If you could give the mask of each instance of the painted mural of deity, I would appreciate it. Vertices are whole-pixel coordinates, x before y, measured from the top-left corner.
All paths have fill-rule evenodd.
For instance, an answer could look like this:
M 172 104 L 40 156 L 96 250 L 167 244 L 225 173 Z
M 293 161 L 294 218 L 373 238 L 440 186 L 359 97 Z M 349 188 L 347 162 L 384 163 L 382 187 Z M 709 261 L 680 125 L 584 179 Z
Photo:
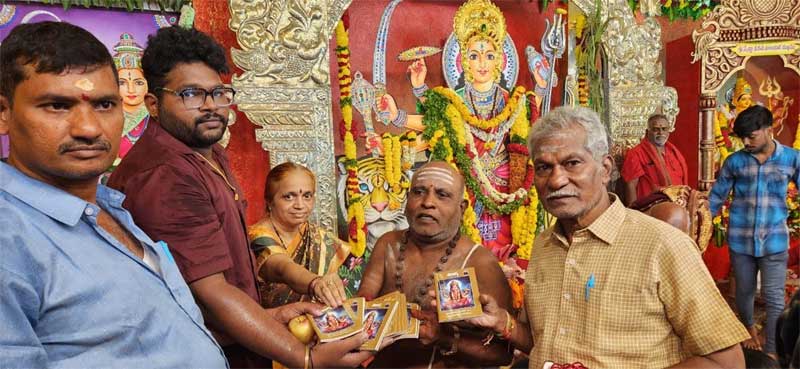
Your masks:
M 443 66 L 446 79 L 450 88 L 438 87 L 430 89 L 425 82 L 427 69 L 424 59 L 416 59 L 409 68 L 412 93 L 418 98 L 420 115 L 408 115 L 405 127 L 420 130 L 429 145 L 432 158 L 450 161 L 459 168 L 466 179 L 471 206 L 465 215 L 464 224 L 473 225 L 471 237 L 490 249 L 503 262 L 518 249 L 525 249 L 520 258 L 526 259 L 537 227 L 535 192 L 531 191 L 532 169 L 528 162 L 527 136 L 531 122 L 538 118 L 536 103 L 529 103 L 528 94 L 523 87 L 512 88 L 516 81 L 519 64 L 514 45 L 507 33 L 505 19 L 498 7 L 488 0 L 470 0 L 459 8 L 454 19 L 454 30 L 443 51 Z M 385 94 L 377 105 L 393 121 L 405 114 L 397 109 L 391 96 Z
M 116 166 L 143 134 L 149 121 L 149 115 L 144 102 L 144 98 L 148 90 L 148 86 L 141 67 L 141 60 L 143 49 L 129 33 L 122 33 L 120 37 L 120 41 L 113 47 L 114 59 L 119 75 L 119 87 L 123 102 L 124 118 L 124 124 L 118 157 L 114 165 Z

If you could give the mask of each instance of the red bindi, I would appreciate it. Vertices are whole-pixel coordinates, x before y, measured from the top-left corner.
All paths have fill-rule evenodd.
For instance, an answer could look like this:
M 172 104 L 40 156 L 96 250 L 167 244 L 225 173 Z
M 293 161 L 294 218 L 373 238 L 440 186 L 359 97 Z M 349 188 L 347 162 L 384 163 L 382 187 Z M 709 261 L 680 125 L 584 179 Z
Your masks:
M 90 98 L 87 94 L 83 93 L 81 95 L 81 99 L 84 101 L 90 101 Z

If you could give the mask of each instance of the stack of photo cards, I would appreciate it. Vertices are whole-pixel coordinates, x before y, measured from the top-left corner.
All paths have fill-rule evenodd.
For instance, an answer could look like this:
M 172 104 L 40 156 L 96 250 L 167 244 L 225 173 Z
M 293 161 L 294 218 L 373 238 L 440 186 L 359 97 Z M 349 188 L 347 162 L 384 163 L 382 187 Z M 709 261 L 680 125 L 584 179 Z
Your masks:
M 398 339 L 403 339 L 412 338 L 414 339 L 419 338 L 420 320 L 416 318 L 411 315 L 411 310 L 419 310 L 420 308 L 418 304 L 410 303 L 406 303 L 406 310 L 408 321 L 408 330 L 403 334 L 398 337 Z
M 325 308 L 320 316 L 308 316 L 320 342 L 329 342 L 349 337 L 363 329 L 368 336 L 368 340 L 361 346 L 361 350 L 377 351 L 385 338 L 390 337 L 399 339 L 412 338 L 419 338 L 420 321 L 410 315 L 410 311 L 419 309 L 419 305 L 407 303 L 406 296 L 399 291 L 395 291 L 368 302 L 362 297 L 349 299 L 341 306 L 337 308 Z
M 479 292 L 477 280 L 474 268 L 470 267 L 462 270 L 436 273 L 434 276 L 434 283 L 437 301 L 437 310 L 439 322 L 450 322 L 463 320 L 475 317 L 481 316 L 483 312 L 479 300 Z
M 388 301 L 372 301 L 367 303 L 364 309 L 363 325 L 364 329 L 368 336 L 368 340 L 360 348 L 361 350 L 376 351 L 380 348 L 382 341 L 387 335 L 390 326 L 392 326 L 392 320 L 397 310 L 397 306 L 396 302 Z

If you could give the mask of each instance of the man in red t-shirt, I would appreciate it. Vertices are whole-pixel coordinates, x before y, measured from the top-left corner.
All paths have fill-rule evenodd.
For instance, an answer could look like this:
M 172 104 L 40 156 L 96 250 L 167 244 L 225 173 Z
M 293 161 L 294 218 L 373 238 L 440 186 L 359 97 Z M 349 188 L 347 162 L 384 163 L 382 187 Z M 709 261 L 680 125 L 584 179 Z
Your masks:
M 648 127 L 645 135 L 640 144 L 629 150 L 626 155 L 621 174 L 626 184 L 626 204 L 629 205 L 638 199 L 646 196 L 659 188 L 674 185 L 686 185 L 688 181 L 687 165 L 683 156 L 675 146 L 667 141 L 671 131 L 671 127 L 665 115 L 655 114 L 648 118 Z
M 304 313 L 321 314 L 319 305 L 300 302 L 265 310 L 260 305 L 255 276 L 255 258 L 249 247 L 246 232 L 244 197 L 224 151 L 218 143 L 226 129 L 235 91 L 223 83 L 220 74 L 229 72 L 223 48 L 206 34 L 193 29 L 172 27 L 162 29 L 149 39 L 141 61 L 149 88 L 145 101 L 152 120 L 141 138 L 116 168 L 107 185 L 126 193 L 124 205 L 151 239 L 165 241 L 204 316 L 206 326 L 214 333 L 223 349 L 231 367 L 267 367 L 269 358 L 291 367 L 354 367 L 374 354 L 356 350 L 368 339 L 363 332 L 343 340 L 316 345 L 311 349 L 294 337 L 287 327 L 289 320 Z

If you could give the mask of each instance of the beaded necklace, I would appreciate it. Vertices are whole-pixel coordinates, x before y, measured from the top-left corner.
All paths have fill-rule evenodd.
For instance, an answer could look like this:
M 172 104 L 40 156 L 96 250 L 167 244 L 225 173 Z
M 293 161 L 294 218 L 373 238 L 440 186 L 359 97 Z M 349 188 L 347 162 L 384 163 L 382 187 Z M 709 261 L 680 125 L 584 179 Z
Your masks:
M 498 95 L 499 89 L 496 84 L 489 91 L 481 92 L 474 89 L 471 84 L 468 84 L 466 94 L 471 109 L 475 115 L 482 119 L 488 119 L 492 116 L 496 115 L 497 101 L 500 97 Z
M 442 271 L 444 265 L 448 260 L 452 253 L 460 237 L 460 231 L 451 239 L 442 256 L 434 269 L 426 280 L 425 285 L 420 287 L 412 300 L 416 303 L 422 305 L 423 298 L 427 295 L 428 291 L 433 285 L 433 278 L 434 274 Z M 395 276 L 395 285 L 397 290 L 401 292 L 403 291 L 403 281 L 402 279 L 404 268 L 405 251 L 408 243 L 407 235 L 408 231 L 404 231 L 399 249 L 399 253 Z

